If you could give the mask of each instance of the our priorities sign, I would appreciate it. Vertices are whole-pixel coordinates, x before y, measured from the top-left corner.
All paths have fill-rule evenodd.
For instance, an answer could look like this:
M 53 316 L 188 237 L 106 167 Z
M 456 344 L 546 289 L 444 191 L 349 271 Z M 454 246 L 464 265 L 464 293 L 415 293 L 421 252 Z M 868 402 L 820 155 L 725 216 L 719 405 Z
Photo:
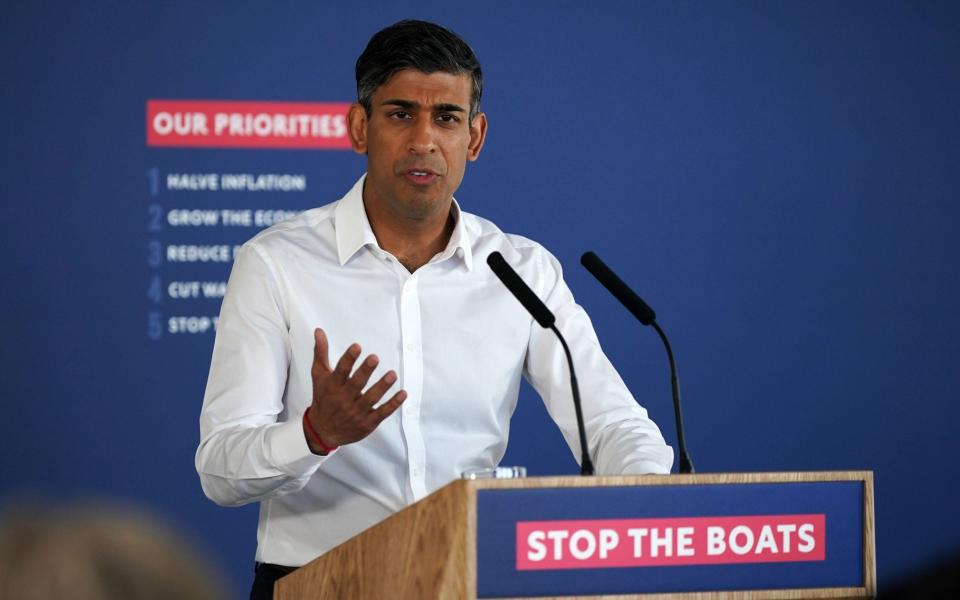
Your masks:
M 154 147 L 200 147 L 282 149 L 350 149 L 350 141 L 347 135 L 347 115 L 351 103 L 288 102 L 284 101 L 188 100 L 150 99 L 146 104 L 147 145 Z

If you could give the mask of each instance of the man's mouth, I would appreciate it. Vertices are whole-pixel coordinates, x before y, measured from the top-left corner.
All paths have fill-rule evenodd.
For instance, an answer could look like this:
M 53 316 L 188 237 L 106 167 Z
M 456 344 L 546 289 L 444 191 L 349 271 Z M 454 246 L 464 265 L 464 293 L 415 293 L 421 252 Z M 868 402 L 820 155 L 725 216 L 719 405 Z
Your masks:
M 407 180 L 418 186 L 424 186 L 429 185 L 435 181 L 440 175 L 429 169 L 421 168 L 413 168 L 405 171 L 404 174 Z

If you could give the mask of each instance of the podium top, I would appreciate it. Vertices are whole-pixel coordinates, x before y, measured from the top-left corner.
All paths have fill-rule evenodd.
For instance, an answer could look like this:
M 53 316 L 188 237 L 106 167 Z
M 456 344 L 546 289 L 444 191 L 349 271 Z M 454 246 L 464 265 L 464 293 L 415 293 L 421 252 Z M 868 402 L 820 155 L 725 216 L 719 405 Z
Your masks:
M 844 481 L 861 481 L 873 485 L 873 472 L 865 470 L 845 471 L 771 472 L 711 473 L 656 475 L 578 476 L 552 476 L 509 479 L 486 479 L 460 480 L 452 482 L 447 486 L 463 485 L 467 489 L 499 489 L 573 487 L 647 486 L 664 485 L 693 485 L 771 483 L 829 482 Z

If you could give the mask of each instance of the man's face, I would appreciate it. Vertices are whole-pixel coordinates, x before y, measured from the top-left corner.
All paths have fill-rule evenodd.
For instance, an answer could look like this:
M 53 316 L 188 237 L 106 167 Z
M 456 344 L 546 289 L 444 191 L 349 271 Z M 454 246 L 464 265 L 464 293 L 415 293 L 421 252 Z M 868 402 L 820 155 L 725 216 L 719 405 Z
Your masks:
M 350 134 L 355 152 L 368 154 L 368 172 L 364 194 L 366 202 L 396 218 L 421 220 L 447 213 L 453 194 L 462 181 L 467 160 L 473 161 L 478 157 L 486 132 L 486 118 L 481 112 L 469 123 L 469 110 L 472 87 L 470 76 L 438 72 L 427 74 L 414 70 L 404 70 L 395 74 L 375 91 L 372 98 L 372 114 L 368 117 L 362 107 L 354 104 L 350 113 Z

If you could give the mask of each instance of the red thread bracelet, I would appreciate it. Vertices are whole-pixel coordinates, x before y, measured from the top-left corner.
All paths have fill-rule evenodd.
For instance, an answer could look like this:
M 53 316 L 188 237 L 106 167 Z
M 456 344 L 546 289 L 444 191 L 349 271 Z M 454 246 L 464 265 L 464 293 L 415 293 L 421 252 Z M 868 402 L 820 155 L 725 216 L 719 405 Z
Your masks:
M 308 417 L 311 406 L 307 408 L 303 415 L 303 423 L 310 436 L 316 445 L 319 446 L 323 454 L 329 454 L 340 447 L 338 446 L 328 446 L 322 439 L 313 427 Z

